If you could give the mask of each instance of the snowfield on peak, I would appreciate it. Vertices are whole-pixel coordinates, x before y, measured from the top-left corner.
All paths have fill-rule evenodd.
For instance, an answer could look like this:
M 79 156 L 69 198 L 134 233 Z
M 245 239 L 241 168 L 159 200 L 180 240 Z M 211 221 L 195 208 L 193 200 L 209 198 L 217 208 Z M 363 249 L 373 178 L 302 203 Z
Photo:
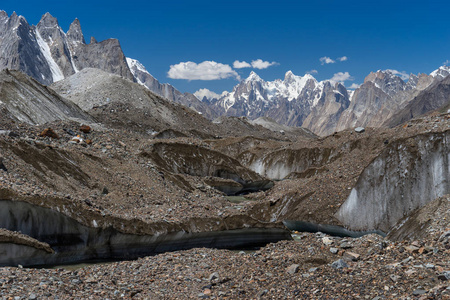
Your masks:
M 52 75 L 53 82 L 59 81 L 65 78 L 60 68 L 53 58 L 51 54 L 50 49 L 48 45 L 43 39 L 40 34 L 38 30 L 35 30 L 36 38 L 39 46 L 42 53 L 46 59 L 51 71 Z
M 450 75 L 450 66 L 441 66 L 441 67 L 434 71 L 430 73 L 431 76 L 436 78 L 437 77 L 445 78 L 446 76 Z
M 141 63 L 137 60 L 130 58 L 126 57 L 126 61 L 128 66 L 130 70 L 137 82 L 138 83 L 141 85 L 146 86 L 144 82 L 140 79 L 137 73 L 140 72 L 142 72 L 151 76 L 151 75 Z
M 130 69 L 134 69 L 135 68 L 140 71 L 143 72 L 149 73 L 144 66 L 138 60 L 127 57 L 126 56 L 126 60 L 128 65 Z
M 263 106 L 268 106 L 280 99 L 284 99 L 290 102 L 301 98 L 308 103 L 308 105 L 313 107 L 317 105 L 323 93 L 324 84 L 329 81 L 324 81 L 318 82 L 312 75 L 308 74 L 301 76 L 294 75 L 290 70 L 285 75 L 284 80 L 278 79 L 271 81 L 265 81 L 252 70 L 248 78 L 244 79 L 235 87 L 231 93 L 223 93 L 219 99 L 220 104 L 227 113 L 235 104 L 244 103 L 248 104 L 258 102 L 263 104 Z
M 308 74 L 304 76 L 298 76 L 294 75 L 291 71 L 288 71 L 285 76 L 285 78 L 283 81 L 279 79 L 275 80 L 271 82 L 267 82 L 267 89 L 272 92 L 269 95 L 273 96 L 270 98 L 277 97 L 281 97 L 286 98 L 290 101 L 297 99 L 310 80 L 313 84 L 314 88 L 319 86 L 319 82 L 312 76 Z

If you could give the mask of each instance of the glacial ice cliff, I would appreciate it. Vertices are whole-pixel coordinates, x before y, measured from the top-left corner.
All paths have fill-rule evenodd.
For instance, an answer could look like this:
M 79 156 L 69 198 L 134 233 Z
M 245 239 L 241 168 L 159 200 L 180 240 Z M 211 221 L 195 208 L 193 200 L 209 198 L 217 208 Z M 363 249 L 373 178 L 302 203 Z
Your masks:
M 446 132 L 420 135 L 393 143 L 384 151 L 364 170 L 347 199 L 335 215 L 348 229 L 357 230 L 379 229 L 386 232 L 400 220 L 403 216 L 433 200 L 450 192 L 449 180 L 450 176 L 450 153 L 449 149 L 450 131 Z

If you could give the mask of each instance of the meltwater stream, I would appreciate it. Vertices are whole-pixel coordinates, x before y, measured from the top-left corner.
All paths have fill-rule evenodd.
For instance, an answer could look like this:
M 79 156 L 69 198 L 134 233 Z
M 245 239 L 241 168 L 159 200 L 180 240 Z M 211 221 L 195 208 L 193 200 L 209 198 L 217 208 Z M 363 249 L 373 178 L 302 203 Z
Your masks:
M 42 207 L 25 202 L 5 200 L 0 200 L 0 228 L 5 228 L 12 231 L 19 231 L 40 241 L 48 243 L 56 252 L 50 253 L 28 246 L 6 243 L 0 243 L 0 266 L 46 266 L 94 261 L 135 259 L 139 257 L 148 256 L 169 251 L 184 250 L 199 247 L 230 249 L 250 249 L 260 247 L 272 242 L 292 239 L 289 230 L 278 228 L 249 228 L 232 230 L 192 233 L 182 231 L 173 233 L 157 235 L 144 235 L 124 234 L 113 228 L 100 228 L 88 227 L 65 215 L 51 209 Z

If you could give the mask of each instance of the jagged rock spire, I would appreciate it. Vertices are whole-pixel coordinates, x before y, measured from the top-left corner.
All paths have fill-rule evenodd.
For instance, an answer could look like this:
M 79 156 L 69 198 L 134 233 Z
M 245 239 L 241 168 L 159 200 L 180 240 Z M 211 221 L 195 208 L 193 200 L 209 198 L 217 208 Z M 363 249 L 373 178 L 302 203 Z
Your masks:
M 70 41 L 73 42 L 84 44 L 85 44 L 85 40 L 82 32 L 80 23 L 77 17 L 72 23 L 70 26 L 68 33 L 67 31 L 67 36 Z
M 40 26 L 51 27 L 55 27 L 59 26 L 58 21 L 55 17 L 53 17 L 48 11 L 47 13 L 43 15 L 39 23 L 38 22 L 38 27 Z

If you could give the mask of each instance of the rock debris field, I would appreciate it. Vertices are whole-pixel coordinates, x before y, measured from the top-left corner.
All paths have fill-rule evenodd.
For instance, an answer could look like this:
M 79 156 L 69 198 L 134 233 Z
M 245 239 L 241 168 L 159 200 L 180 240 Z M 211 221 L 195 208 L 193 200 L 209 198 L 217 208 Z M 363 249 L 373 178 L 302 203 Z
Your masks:
M 418 134 L 448 132 L 449 114 L 436 114 L 392 129 L 367 129 L 360 134 L 349 130 L 321 139 L 316 139 L 274 134 L 244 140 L 232 135 L 208 139 L 187 134 L 169 139 L 156 139 L 146 134 L 118 128 L 105 128 L 98 124 L 91 124 L 91 131 L 74 122 L 58 121 L 38 127 L 2 120 L 0 139 L 0 199 L 23 201 L 60 211 L 86 226 L 111 227 L 125 233 L 143 234 L 168 233 L 181 230 L 199 232 L 250 227 L 282 227 L 283 216 L 300 220 L 340 225 L 333 215 L 344 201 L 364 168 L 393 140 L 406 140 Z M 136 260 L 49 268 L 0 267 L 0 299 L 276 299 L 450 299 L 450 197 L 444 195 L 415 210 L 390 231 L 386 238 L 373 234 L 357 238 L 334 237 L 321 233 L 293 232 L 293 239 L 269 244 L 257 250 L 239 251 L 199 248 L 143 257 Z M 224 193 L 208 185 L 217 174 L 199 174 L 197 170 L 181 172 L 182 160 L 171 165 L 154 159 L 156 145 L 182 144 L 214 153 L 227 154 L 241 164 L 243 171 L 248 165 L 248 152 L 257 157 L 273 150 L 309 148 L 334 148 L 342 151 L 332 159 L 276 182 L 271 189 L 247 195 L 243 201 L 231 202 Z M 31 237 L 16 232 L 0 230 L 0 243 L 13 243 L 53 252 L 49 245 Z M 296 209 L 282 211 L 286 195 L 296 199 Z M 50 127 L 57 137 L 41 134 Z M 215 178 L 222 184 L 229 184 L 230 178 Z M 270 222 L 276 212 L 278 219 Z M 351 168 L 351 160 L 358 160 Z M 311 195 L 303 201 L 304 194 Z
M 355 239 L 331 237 L 322 233 L 294 233 L 294 240 L 270 244 L 258 250 L 249 252 L 208 249 L 204 248 L 173 252 L 127 261 L 92 265 L 83 267 L 76 266 L 52 269 L 30 269 L 19 267 L 0 268 L 0 293 L 4 299 L 204 299 L 450 299 L 450 265 L 449 261 L 450 247 L 450 231 L 442 232 L 442 228 L 449 228 L 450 198 L 440 198 L 442 202 L 428 226 L 426 238 L 419 240 L 409 240 L 401 242 L 392 242 L 374 234 Z

